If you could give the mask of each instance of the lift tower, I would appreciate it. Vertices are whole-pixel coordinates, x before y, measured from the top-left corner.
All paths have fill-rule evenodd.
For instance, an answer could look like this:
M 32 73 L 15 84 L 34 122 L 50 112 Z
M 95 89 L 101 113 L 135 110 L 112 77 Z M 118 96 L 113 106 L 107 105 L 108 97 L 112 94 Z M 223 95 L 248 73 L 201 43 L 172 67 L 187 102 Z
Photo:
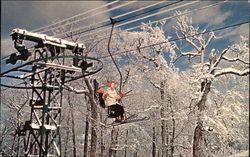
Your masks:
M 0 76 L 5 78 L 18 79 L 24 82 L 25 86 L 15 87 L 14 85 L 13 88 L 26 89 L 30 89 L 32 94 L 29 101 L 30 111 L 30 117 L 18 131 L 20 136 L 24 136 L 24 156 L 37 156 L 41 157 L 46 156 L 61 156 L 61 136 L 60 132 L 62 107 L 63 101 L 63 92 L 64 84 L 68 82 L 73 81 L 88 75 L 94 74 L 102 69 L 102 64 L 100 60 L 82 55 L 85 48 L 84 44 L 71 42 L 66 40 L 56 38 L 42 34 L 35 33 L 22 29 L 14 29 L 11 34 L 15 48 L 19 51 L 19 56 L 15 53 L 10 55 L 10 56 L 6 61 L 7 64 L 14 64 L 19 60 L 27 61 L 26 62 L 3 73 Z M 36 44 L 33 49 L 33 53 L 23 45 L 25 40 L 35 42 Z M 22 75 L 17 76 L 11 73 L 22 73 Z M 6 87 L 13 87 L 7 85 L 1 85 Z

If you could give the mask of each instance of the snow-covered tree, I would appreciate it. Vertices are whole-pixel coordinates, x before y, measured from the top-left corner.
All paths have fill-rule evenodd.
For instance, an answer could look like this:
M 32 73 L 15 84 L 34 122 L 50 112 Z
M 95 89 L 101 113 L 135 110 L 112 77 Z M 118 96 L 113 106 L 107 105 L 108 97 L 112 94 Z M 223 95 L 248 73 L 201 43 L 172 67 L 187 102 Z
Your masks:
M 212 41 L 216 39 L 214 32 L 210 32 L 209 34 L 205 34 L 199 33 L 199 27 L 194 27 L 192 24 L 192 19 L 185 15 L 177 18 L 177 25 L 175 28 L 177 32 L 176 33 L 179 38 L 184 38 L 184 41 L 190 45 L 194 49 L 189 52 L 185 52 L 179 48 L 180 54 L 178 58 L 184 56 L 188 56 L 190 60 L 193 59 L 195 63 L 190 63 L 192 67 L 191 71 L 193 79 L 194 87 L 196 90 L 196 102 L 194 108 L 198 108 L 197 123 L 194 131 L 193 148 L 193 156 L 197 157 L 209 155 L 206 145 L 205 128 L 207 127 L 205 121 L 208 112 L 211 106 L 208 105 L 208 102 L 211 101 L 210 94 L 216 87 L 211 85 L 218 80 L 220 80 L 222 76 L 229 74 L 233 74 L 239 76 L 249 76 L 249 48 L 247 42 L 245 42 L 249 39 L 244 38 L 237 44 L 228 47 L 221 51 L 213 49 L 209 51 L 207 47 Z M 178 11 L 177 14 L 181 14 Z M 236 84 L 232 84 L 233 87 Z M 223 89 L 226 91 L 229 89 Z

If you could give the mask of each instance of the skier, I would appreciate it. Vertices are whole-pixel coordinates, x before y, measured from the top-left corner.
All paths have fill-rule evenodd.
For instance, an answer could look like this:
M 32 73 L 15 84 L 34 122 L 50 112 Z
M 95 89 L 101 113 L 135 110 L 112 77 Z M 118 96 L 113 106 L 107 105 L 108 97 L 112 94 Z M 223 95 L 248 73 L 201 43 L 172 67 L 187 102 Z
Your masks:
M 126 94 L 122 93 L 118 94 L 117 93 L 115 89 L 115 82 L 113 81 L 107 81 L 108 87 L 106 90 L 102 90 L 102 89 L 97 90 L 98 93 L 103 93 L 102 99 L 103 97 L 105 104 L 108 108 L 108 117 L 112 118 L 116 118 L 115 122 L 122 122 L 120 121 L 124 120 L 124 108 L 117 102 Z

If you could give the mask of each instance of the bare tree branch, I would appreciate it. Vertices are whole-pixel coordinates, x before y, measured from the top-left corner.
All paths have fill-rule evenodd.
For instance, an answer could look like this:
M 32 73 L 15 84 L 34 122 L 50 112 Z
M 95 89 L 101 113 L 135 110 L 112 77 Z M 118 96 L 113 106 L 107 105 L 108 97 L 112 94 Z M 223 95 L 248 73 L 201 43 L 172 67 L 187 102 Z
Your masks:
M 90 93 L 86 90 L 78 90 L 68 85 L 64 84 L 64 86 L 63 87 L 67 90 L 71 91 L 77 94 L 88 94 Z
M 210 32 L 210 36 L 205 45 L 203 46 L 205 47 L 210 44 L 210 43 L 215 36 L 214 37 L 214 32 Z
M 245 64 L 250 64 L 250 63 L 243 60 L 237 57 L 238 58 L 231 58 L 224 56 L 222 58 L 227 61 L 232 62 L 240 61 L 241 62 Z
M 153 82 L 154 81 L 150 80 L 149 81 L 155 88 L 160 89 L 161 89 L 161 87 Z
M 198 53 L 189 52 L 185 52 L 180 55 L 184 56 L 188 56 L 186 55 L 195 56 L 200 56 L 200 54 Z
M 215 77 L 216 77 L 226 74 L 232 74 L 240 76 L 244 76 L 249 75 L 250 71 L 249 73 L 249 68 L 242 71 L 232 68 L 227 68 L 220 70 L 216 72 L 215 73 Z
M 201 51 L 201 48 L 200 48 L 192 41 L 188 38 L 186 38 L 186 41 L 189 43 L 199 52 Z
M 223 58 L 223 54 L 224 56 L 228 51 L 230 48 L 231 47 L 224 49 L 219 57 L 214 64 L 213 67 L 216 67 L 220 62 Z
M 130 74 L 130 69 L 125 71 L 127 72 L 126 75 L 125 79 L 122 84 L 122 88 L 124 88 L 125 85 L 128 81 Z
M 190 52 L 181 52 L 181 56 L 180 54 L 173 62 L 173 64 L 180 58 L 184 56 L 188 56 L 193 58 L 197 56 L 200 56 L 202 54 Z
M 157 63 L 155 58 L 150 58 L 142 54 L 140 49 L 141 45 L 140 39 L 138 39 L 139 45 L 137 47 L 138 51 L 141 56 L 149 61 L 153 62 L 156 67 L 159 67 L 159 64 Z

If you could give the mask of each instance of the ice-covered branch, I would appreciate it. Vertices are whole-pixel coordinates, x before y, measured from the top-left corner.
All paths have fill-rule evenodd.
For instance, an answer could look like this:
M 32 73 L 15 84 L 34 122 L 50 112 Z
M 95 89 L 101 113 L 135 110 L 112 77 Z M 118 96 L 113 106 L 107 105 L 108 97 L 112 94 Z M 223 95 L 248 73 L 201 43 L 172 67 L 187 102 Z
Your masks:
M 145 112 L 155 108 L 157 109 L 162 107 L 160 106 L 156 105 L 158 106 L 151 106 L 148 108 L 143 110 L 143 112 Z
M 68 85 L 64 84 L 63 88 L 64 86 L 64 88 L 77 94 L 88 94 L 88 91 L 86 90 L 78 90 Z
M 210 43 L 214 37 L 214 32 L 212 32 L 211 31 L 210 36 L 209 38 L 204 46 L 205 47 L 210 44 Z
M 232 62 L 239 61 L 245 64 L 250 64 L 250 63 L 243 60 L 237 57 L 238 58 L 231 58 L 224 56 L 223 55 L 223 59 L 227 61 Z
M 181 56 L 200 56 L 200 54 L 199 53 L 189 52 L 185 52 L 183 53 L 182 51 Z
M 123 89 L 125 85 L 128 81 L 130 74 L 130 69 L 128 70 L 126 70 L 126 74 L 125 79 L 122 84 L 122 87 Z
M 248 68 L 244 70 L 239 70 L 232 68 L 226 68 L 215 72 L 215 77 L 216 77 L 226 74 L 232 74 L 240 76 L 244 76 L 249 75 L 249 68 Z
M 202 54 L 191 52 L 181 52 L 181 54 L 172 62 L 175 63 L 180 57 L 185 56 L 194 57 L 199 56 Z
M 161 89 L 161 87 L 153 82 L 154 81 L 149 80 L 149 81 L 155 88 L 160 89 Z
M 189 43 L 199 52 L 201 48 L 198 47 L 193 41 L 188 38 L 185 37 L 187 36 L 183 33 L 182 33 L 185 38 L 185 40 Z
M 153 64 L 157 67 L 159 67 L 159 64 L 157 63 L 155 58 L 153 58 L 147 57 L 147 56 L 142 54 L 140 47 L 141 47 L 141 43 L 140 39 L 138 40 L 139 44 L 137 47 L 139 53 L 143 58 L 148 60 L 149 61 L 153 62 Z
M 201 49 L 202 48 L 200 48 L 192 41 L 188 38 L 186 38 L 186 41 L 190 43 L 199 53 Z
M 220 62 L 223 58 L 223 56 L 227 53 L 230 48 L 225 48 L 227 49 L 224 49 L 219 57 L 214 64 L 213 67 L 216 67 Z

